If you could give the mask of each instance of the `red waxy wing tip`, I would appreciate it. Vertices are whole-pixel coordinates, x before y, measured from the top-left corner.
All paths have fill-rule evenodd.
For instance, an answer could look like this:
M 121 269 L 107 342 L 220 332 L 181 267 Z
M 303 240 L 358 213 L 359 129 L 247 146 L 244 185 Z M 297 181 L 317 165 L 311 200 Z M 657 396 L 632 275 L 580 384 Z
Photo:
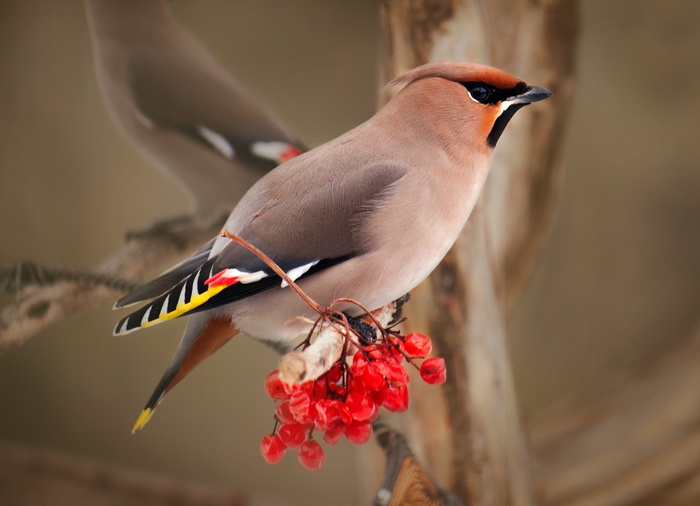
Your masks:
M 285 162 L 302 154 L 304 152 L 293 145 L 289 145 L 289 147 L 281 153 L 280 158 L 280 162 Z
M 205 285 L 211 286 L 218 286 L 222 285 L 229 286 L 237 283 L 239 280 L 238 278 L 233 276 L 227 275 L 228 269 L 225 269 L 212 276 L 205 281 Z

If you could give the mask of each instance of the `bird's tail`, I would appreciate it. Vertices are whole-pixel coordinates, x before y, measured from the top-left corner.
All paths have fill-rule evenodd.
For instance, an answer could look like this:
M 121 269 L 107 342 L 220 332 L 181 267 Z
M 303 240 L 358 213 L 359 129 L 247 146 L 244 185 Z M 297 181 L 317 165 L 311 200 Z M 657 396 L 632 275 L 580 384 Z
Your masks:
M 151 418 L 153 413 L 165 394 L 169 391 L 198 365 L 224 345 L 239 332 L 228 317 L 213 317 L 203 314 L 198 314 L 191 317 L 173 360 L 158 384 L 132 429 L 132 434 L 144 427 Z

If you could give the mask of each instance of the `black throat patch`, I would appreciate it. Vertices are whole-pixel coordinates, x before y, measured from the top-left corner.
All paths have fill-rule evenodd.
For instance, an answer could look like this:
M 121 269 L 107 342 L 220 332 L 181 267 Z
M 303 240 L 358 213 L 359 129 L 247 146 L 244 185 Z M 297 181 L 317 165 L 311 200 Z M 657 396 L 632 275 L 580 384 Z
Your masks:
M 529 104 L 523 103 L 521 104 L 514 104 L 510 106 L 498 116 L 487 138 L 488 147 L 494 148 L 509 121 L 519 109 Z

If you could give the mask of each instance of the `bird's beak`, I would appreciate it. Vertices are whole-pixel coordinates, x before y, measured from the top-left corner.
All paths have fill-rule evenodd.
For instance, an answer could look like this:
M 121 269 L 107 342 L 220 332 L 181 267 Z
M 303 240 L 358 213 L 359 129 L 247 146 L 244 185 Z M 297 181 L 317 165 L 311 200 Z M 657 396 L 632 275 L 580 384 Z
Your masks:
M 528 86 L 523 93 L 504 100 L 504 102 L 508 102 L 510 105 L 517 104 L 527 104 L 544 100 L 551 96 L 552 92 L 544 88 L 535 86 Z

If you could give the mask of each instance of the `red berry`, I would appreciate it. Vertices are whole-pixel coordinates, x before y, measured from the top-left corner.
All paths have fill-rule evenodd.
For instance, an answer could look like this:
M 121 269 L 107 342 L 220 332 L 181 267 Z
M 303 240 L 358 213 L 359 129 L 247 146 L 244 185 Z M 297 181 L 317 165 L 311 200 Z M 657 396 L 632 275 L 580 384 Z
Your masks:
M 391 356 L 391 354 L 387 349 L 382 347 L 383 348 L 377 348 L 368 352 L 370 359 L 375 360 L 384 360 Z
M 352 372 L 360 372 L 368 363 L 367 359 L 362 351 L 359 351 L 354 354 L 352 365 L 351 364 L 350 368 Z
M 305 392 L 308 394 L 312 393 L 314 388 L 314 381 L 310 381 L 299 384 L 292 384 L 283 382 L 283 386 L 288 395 L 292 396 L 291 395 L 296 392 Z
M 288 399 L 284 399 L 276 406 L 275 411 L 276 416 L 278 420 L 282 423 L 295 423 L 295 418 L 290 409 L 290 403 Z
M 341 365 L 338 363 L 326 373 L 327 382 L 331 383 L 336 383 L 342 378 L 343 374 L 343 370 Z
M 389 373 L 389 368 L 388 364 L 386 360 L 376 360 L 372 362 L 372 366 L 381 376 L 385 378 L 388 377 Z
M 431 358 L 426 360 L 421 364 L 420 371 L 421 376 L 424 381 L 430 384 L 443 384 L 446 380 L 446 370 L 445 363 L 443 358 Z
M 403 347 L 403 342 L 399 340 L 398 339 L 397 345 L 391 348 L 391 355 L 399 359 L 399 361 L 403 361 L 404 357 L 404 353 L 405 351 Z
M 341 439 L 345 429 L 345 425 L 341 422 L 339 422 L 333 427 L 325 431 L 323 438 L 325 442 L 331 446 L 334 446 Z
M 282 442 L 289 448 L 299 448 L 307 438 L 309 430 L 309 427 L 301 424 L 283 424 L 278 428 L 277 433 Z
M 324 376 L 318 378 L 314 383 L 313 397 L 318 400 L 319 399 L 323 399 L 327 397 L 328 391 L 328 382 Z
M 419 333 L 410 333 L 405 338 L 404 350 L 412 357 L 424 358 L 430 354 L 432 350 L 432 343 L 430 337 Z
M 408 407 L 409 400 L 408 395 L 408 390 L 405 384 L 397 383 L 392 385 L 381 394 L 381 405 L 390 411 L 395 412 L 404 412 Z
M 284 382 L 282 382 L 282 385 L 284 390 L 287 395 L 288 396 L 299 389 L 299 385 L 297 384 L 292 384 Z
M 403 383 L 407 381 L 408 374 L 402 363 L 403 356 L 397 357 L 389 354 L 388 356 L 380 360 L 378 359 L 372 362 L 372 366 L 376 369 L 376 371 L 384 377 L 393 382 L 399 382 Z
M 289 401 L 289 409 L 295 420 L 299 423 L 313 423 L 313 419 L 315 414 L 315 407 L 312 403 L 309 393 L 302 390 L 298 390 L 291 395 Z
M 312 439 L 303 443 L 299 451 L 298 458 L 301 465 L 307 469 L 312 470 L 316 470 L 323 466 L 325 459 L 325 455 L 323 450 L 319 443 Z
M 279 378 L 279 371 L 275 370 L 270 373 L 265 380 L 264 384 L 267 395 L 274 400 L 279 400 L 283 399 L 287 395 L 282 381 Z
M 348 408 L 353 419 L 359 421 L 367 421 L 378 415 L 378 406 L 366 391 L 357 389 L 358 384 L 352 392 L 347 396 L 345 403 Z
M 270 464 L 275 464 L 281 460 L 287 450 L 285 445 L 278 435 L 268 434 L 263 437 L 260 446 L 260 451 L 264 459 Z
M 405 367 L 399 362 L 395 360 L 387 360 L 387 374 L 388 378 L 394 382 L 405 383 L 407 384 L 409 382 L 409 378 L 408 373 Z
M 336 425 L 341 419 L 338 409 L 339 401 L 330 399 L 322 399 L 317 402 L 316 407 L 315 427 L 323 432 Z
M 353 419 L 352 413 L 346 403 L 339 402 L 337 406 L 338 412 L 340 419 L 343 424 L 348 425 L 352 423 Z
M 345 427 L 345 435 L 348 440 L 349 441 L 354 444 L 359 445 L 366 443 L 370 439 L 372 432 L 372 427 L 370 422 L 354 422 L 353 424 Z
M 374 365 L 370 363 L 357 372 L 356 379 L 367 391 L 377 391 L 386 387 L 386 382 L 384 377 L 377 369 Z
M 345 396 L 347 391 L 347 389 L 343 386 L 336 384 L 331 383 L 330 385 L 329 383 L 329 388 L 336 398 L 338 397 L 341 398 Z

